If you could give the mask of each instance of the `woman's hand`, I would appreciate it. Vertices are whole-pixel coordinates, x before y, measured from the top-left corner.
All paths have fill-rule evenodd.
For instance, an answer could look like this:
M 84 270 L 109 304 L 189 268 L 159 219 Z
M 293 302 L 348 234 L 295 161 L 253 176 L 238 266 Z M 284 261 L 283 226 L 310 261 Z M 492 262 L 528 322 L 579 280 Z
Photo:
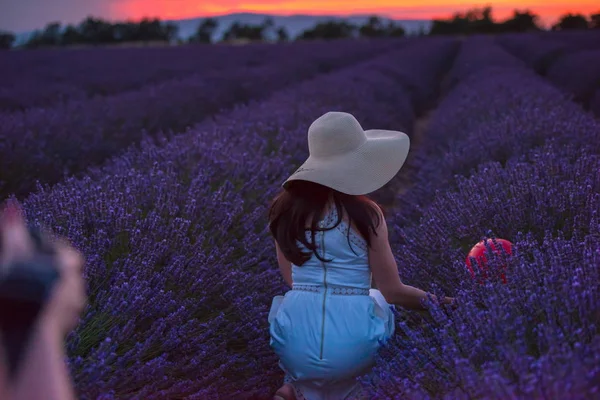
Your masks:
M 455 309 L 459 306 L 458 305 L 456 298 L 450 297 L 446 297 L 446 300 L 449 307 L 454 310 Z
M 439 298 L 435 297 L 434 302 L 447 307 L 453 310 L 457 308 L 458 306 L 456 298 L 452 297 L 443 297 L 443 299 L 439 300 Z
M 47 233 L 45 238 L 54 248 L 56 252 L 56 260 L 55 264 L 59 271 L 60 277 L 53 289 L 47 304 L 43 308 L 37 326 L 42 330 L 63 337 L 75 327 L 86 302 L 85 288 L 82 273 L 84 262 L 82 255 L 77 251 L 65 240 L 52 237 Z M 0 259 L 0 265 L 7 265 L 19 261 L 27 261 L 35 256 L 36 249 L 28 230 L 20 206 L 15 202 L 10 201 L 6 204 L 0 213 L 0 234 L 1 238 Z

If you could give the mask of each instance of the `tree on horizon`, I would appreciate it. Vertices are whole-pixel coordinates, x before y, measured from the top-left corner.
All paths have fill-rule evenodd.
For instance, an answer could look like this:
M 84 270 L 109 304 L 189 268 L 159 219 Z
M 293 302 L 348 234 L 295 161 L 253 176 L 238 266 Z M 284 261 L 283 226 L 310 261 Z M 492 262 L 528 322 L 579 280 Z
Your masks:
M 467 11 L 454 13 L 452 17 L 448 19 L 438 19 L 434 20 L 430 31 L 430 35 L 483 34 L 489 34 L 498 32 L 498 27 L 493 18 L 493 9 L 489 7 L 467 9 Z
M 48 23 L 43 30 L 35 31 L 23 47 L 34 48 L 50 46 L 64 46 L 82 44 L 92 45 L 111 44 L 126 42 L 145 42 L 160 41 L 171 42 L 176 38 L 178 30 L 177 24 L 169 23 L 164 23 L 157 19 L 143 19 L 138 22 L 119 22 L 113 23 L 97 18 L 89 16 L 76 26 L 72 25 L 62 26 L 57 22 Z
M 528 9 L 524 10 L 514 10 L 511 17 L 501 22 L 496 22 L 493 17 L 493 11 L 491 7 L 471 9 L 461 13 L 455 13 L 452 18 L 446 19 L 434 20 L 430 34 L 433 35 L 460 35 L 483 34 L 497 34 L 513 32 L 517 33 L 522 32 L 539 31 L 543 29 L 538 25 L 539 16 Z
M 206 18 L 199 25 L 194 35 L 188 39 L 190 42 L 201 43 L 213 43 L 213 35 L 219 24 L 215 18 Z
M 32 49 L 51 46 L 98 45 L 132 42 L 173 42 L 177 39 L 178 27 L 175 23 L 165 23 L 158 19 L 144 19 L 137 21 L 110 22 L 90 15 L 77 25 L 62 25 L 56 22 L 49 22 L 44 28 L 34 31 L 26 43 L 22 47 Z M 539 26 L 539 16 L 529 9 L 521 10 L 515 9 L 511 17 L 503 21 L 494 21 L 492 7 L 471 8 L 463 12 L 455 12 L 450 18 L 433 20 L 429 35 L 456 35 L 516 33 L 547 30 Z M 298 35 L 294 40 L 333 39 L 360 37 L 373 38 L 406 36 L 404 28 L 393 21 L 384 22 L 383 18 L 372 14 L 363 25 L 357 26 L 343 19 L 333 19 L 318 23 Z M 246 24 L 236 21 L 226 30 L 223 40 L 275 41 L 282 42 L 292 40 L 284 26 L 276 27 L 272 17 L 267 16 L 260 25 Z M 564 14 L 549 30 L 575 30 L 600 29 L 600 12 L 585 16 L 581 14 Z M 212 17 L 203 19 L 196 31 L 187 41 L 191 43 L 211 43 L 215 41 L 213 37 L 218 25 L 218 19 Z M 11 32 L 0 32 L 0 49 L 12 48 L 17 37 Z M 422 28 L 419 36 L 427 35 Z
M 405 36 L 405 31 L 403 27 L 390 20 L 385 24 L 383 20 L 377 15 L 372 15 L 368 19 L 362 26 L 358 27 L 358 32 L 361 37 L 371 38 L 392 37 L 401 37 Z
M 13 33 L 4 31 L 0 31 L 0 49 L 2 49 L 6 50 L 12 48 L 13 45 L 16 39 L 16 37 Z
M 503 22 L 503 32 L 516 32 L 523 33 L 521 32 L 539 31 L 542 29 L 539 25 L 539 16 L 527 9 L 522 11 L 514 10 L 512 17 Z
M 373 37 L 371 38 L 381 37 L 385 36 L 386 30 L 380 17 L 374 15 L 369 17 L 366 23 L 359 27 L 359 32 L 360 36 L 367 37 Z
M 407 34 L 406 33 L 405 29 L 400 25 L 393 22 L 394 21 L 389 21 L 386 28 L 386 36 L 391 37 L 403 37 Z M 424 29 L 421 25 L 420 30 Z
M 255 42 L 260 41 L 260 42 L 273 40 L 280 41 L 285 41 L 289 39 L 289 36 L 284 27 L 276 27 L 272 17 L 266 17 L 262 23 L 258 25 L 248 24 L 244 24 L 238 21 L 234 21 L 225 32 L 222 39 L 223 42 L 239 40 L 246 40 Z
M 346 21 L 329 20 L 324 22 L 317 23 L 313 28 L 310 28 L 301 33 L 297 38 L 297 40 L 308 40 L 323 39 L 327 40 L 347 38 L 353 37 L 357 29 L 357 27 Z
M 571 30 L 584 30 L 589 28 L 588 21 L 584 15 L 580 14 L 575 14 L 569 13 L 562 16 L 558 22 L 554 26 L 553 24 L 552 30 L 558 31 Z
M 286 42 L 290 40 L 289 34 L 285 28 L 285 27 L 282 26 L 278 28 L 276 32 L 278 42 Z

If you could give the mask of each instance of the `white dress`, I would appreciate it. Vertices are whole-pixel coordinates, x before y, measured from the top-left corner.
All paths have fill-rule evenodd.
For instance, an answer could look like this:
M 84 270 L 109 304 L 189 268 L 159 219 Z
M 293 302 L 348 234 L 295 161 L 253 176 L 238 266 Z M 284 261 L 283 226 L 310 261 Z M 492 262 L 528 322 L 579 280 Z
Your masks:
M 280 358 L 279 364 L 285 373 L 285 382 L 292 384 L 299 400 L 338 400 L 356 398 L 360 388 L 355 378 L 370 373 L 378 350 L 394 333 L 394 315 L 390 306 L 378 290 L 371 289 L 371 272 L 368 261 L 368 251 L 365 240 L 343 221 L 340 225 L 331 230 L 315 233 L 319 254 L 331 262 L 323 262 L 314 255 L 302 267 L 292 265 L 293 288 L 283 296 L 276 296 L 273 300 L 269 316 L 271 346 Z M 338 219 L 334 209 L 320 222 L 320 226 L 332 227 Z M 347 236 L 350 231 L 350 247 Z

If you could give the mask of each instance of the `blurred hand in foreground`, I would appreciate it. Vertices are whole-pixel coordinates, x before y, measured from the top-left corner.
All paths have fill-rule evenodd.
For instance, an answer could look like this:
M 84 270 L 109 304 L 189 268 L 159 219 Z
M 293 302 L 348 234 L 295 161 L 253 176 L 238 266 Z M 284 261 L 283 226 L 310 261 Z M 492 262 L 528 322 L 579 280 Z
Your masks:
M 43 238 L 54 250 L 56 255 L 54 263 L 60 275 L 52 290 L 47 303 L 43 305 L 38 319 L 35 324 L 27 347 L 24 352 L 17 375 L 9 381 L 6 373 L 5 352 L 0 346 L 0 398 L 14 400 L 29 399 L 67 400 L 76 399 L 65 361 L 64 338 L 76 325 L 86 302 L 85 288 L 82 272 L 84 261 L 83 256 L 65 240 L 54 237 L 48 233 L 44 233 Z M 18 263 L 25 263 L 36 258 L 36 246 L 29 232 L 21 209 L 17 202 L 10 201 L 0 210 L 0 266 L 4 267 Z M 8 272 L 3 269 L 2 274 Z

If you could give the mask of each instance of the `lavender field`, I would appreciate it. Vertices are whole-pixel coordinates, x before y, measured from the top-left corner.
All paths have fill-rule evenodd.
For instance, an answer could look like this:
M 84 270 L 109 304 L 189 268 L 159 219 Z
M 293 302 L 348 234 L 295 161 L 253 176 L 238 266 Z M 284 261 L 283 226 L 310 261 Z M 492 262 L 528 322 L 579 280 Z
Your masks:
M 401 129 L 411 136 L 413 146 L 405 167 L 392 182 L 373 196 L 387 207 L 392 243 L 403 282 L 459 299 L 459 308 L 450 311 L 433 305 L 429 312 L 396 311 L 396 335 L 379 356 L 373 376 L 359 378 L 370 399 L 600 399 L 600 74 L 600 41 L 596 33 L 576 34 L 554 33 L 479 37 L 297 43 L 282 45 L 156 49 L 57 51 L 1 54 L 0 66 L 0 197 L 16 196 L 23 201 L 29 219 L 70 238 L 87 257 L 85 272 L 90 302 L 78 327 L 68 336 L 69 365 L 81 399 L 269 399 L 284 377 L 270 348 L 267 317 L 272 297 L 289 289 L 280 277 L 265 215 L 270 200 L 307 155 L 306 131 L 311 121 L 331 110 L 352 112 L 365 128 Z M 506 238 L 515 245 L 503 285 L 494 275 L 481 286 L 471 278 L 464 262 L 469 249 L 484 237 Z

